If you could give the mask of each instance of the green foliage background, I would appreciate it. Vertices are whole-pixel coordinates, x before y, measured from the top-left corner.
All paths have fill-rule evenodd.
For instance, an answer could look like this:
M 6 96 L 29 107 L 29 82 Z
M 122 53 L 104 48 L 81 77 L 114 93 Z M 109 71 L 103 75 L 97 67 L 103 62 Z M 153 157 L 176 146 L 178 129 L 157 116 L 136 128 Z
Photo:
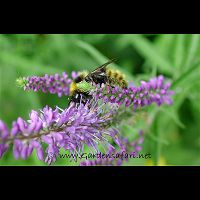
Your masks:
M 9 35 L 5 34 L 0 36 L 0 118 L 10 125 L 13 120 L 20 116 L 26 119 L 31 109 L 39 109 L 46 105 L 53 106 L 57 105 L 61 107 L 66 107 L 67 103 L 66 97 L 59 98 L 55 95 L 30 92 L 25 92 L 21 89 L 16 87 L 15 80 L 20 76 L 42 75 L 46 73 L 50 74 L 83 70 L 90 70 L 112 58 L 116 58 L 119 60 L 113 66 L 123 71 L 129 80 L 133 80 L 137 85 L 141 79 L 147 80 L 153 76 L 160 74 L 164 75 L 173 82 L 172 87 L 176 93 L 173 106 L 162 106 L 158 108 L 154 105 L 148 108 L 148 121 L 144 120 L 140 117 L 133 127 L 124 126 L 124 134 L 131 136 L 136 134 L 137 128 L 143 128 L 146 134 L 143 152 L 150 152 L 152 155 L 152 163 L 157 166 L 161 160 L 165 160 L 165 165 L 200 165 L 200 91 L 200 35 L 164 34 L 157 35 L 105 34 L 75 34 L 71 35 L 55 34 L 49 34 Z M 37 159 L 35 153 L 27 160 L 15 160 L 12 155 L 12 148 L 0 161 L 0 165 L 45 165 Z M 141 159 L 132 159 L 124 165 L 147 165 L 148 161 Z M 60 160 L 55 165 L 76 165 L 76 163 L 72 163 L 65 160 Z

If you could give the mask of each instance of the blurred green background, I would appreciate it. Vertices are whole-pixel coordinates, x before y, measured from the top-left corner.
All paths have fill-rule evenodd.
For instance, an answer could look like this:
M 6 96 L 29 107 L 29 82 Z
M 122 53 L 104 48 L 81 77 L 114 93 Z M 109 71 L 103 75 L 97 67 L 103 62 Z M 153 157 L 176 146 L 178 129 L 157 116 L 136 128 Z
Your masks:
M 162 74 L 169 80 L 173 82 L 172 88 L 176 93 L 173 98 L 174 100 L 174 105 L 170 107 L 165 105 L 158 108 L 154 105 L 147 109 L 147 113 L 143 113 L 144 117 L 136 116 L 136 121 L 133 127 L 124 127 L 124 134 L 130 136 L 135 133 L 137 129 L 141 128 L 145 130 L 145 139 L 143 152 L 150 152 L 152 155 L 152 160 L 136 159 L 132 159 L 124 165 L 200 165 L 200 72 L 200 35 L 166 34 L 149 35 L 127 34 L 75 34 L 71 35 L 57 34 L 4 34 L 0 36 L 0 116 L 10 127 L 13 120 L 20 116 L 26 119 L 31 109 L 39 109 L 46 105 L 53 106 L 57 105 L 64 108 L 67 104 L 66 97 L 59 98 L 55 95 L 30 92 L 24 92 L 21 88 L 17 88 L 14 81 L 20 76 L 42 75 L 46 73 L 51 74 L 83 70 L 90 70 L 112 58 L 117 58 L 118 60 L 113 66 L 120 69 L 125 73 L 128 80 L 132 80 L 138 85 L 140 80 L 147 80 L 155 75 Z M 35 157 L 35 153 L 27 160 L 15 160 L 12 155 L 12 148 L 0 161 L 0 165 L 45 165 Z M 60 160 L 54 165 L 77 165 L 64 160 Z

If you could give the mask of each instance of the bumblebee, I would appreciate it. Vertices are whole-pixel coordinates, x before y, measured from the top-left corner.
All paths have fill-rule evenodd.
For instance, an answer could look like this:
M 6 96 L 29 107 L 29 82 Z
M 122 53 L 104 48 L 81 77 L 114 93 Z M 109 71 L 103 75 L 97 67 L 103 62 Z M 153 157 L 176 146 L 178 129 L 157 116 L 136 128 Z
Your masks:
M 76 103 L 80 103 L 80 101 L 84 104 L 93 97 L 89 94 L 89 93 L 91 89 L 90 85 L 101 84 L 99 85 L 105 84 L 111 86 L 111 87 L 118 86 L 122 88 L 126 88 L 127 87 L 127 83 L 125 79 L 123 74 L 117 70 L 114 70 L 110 68 L 107 68 L 108 65 L 115 61 L 115 59 L 113 59 L 100 66 L 93 71 L 87 74 L 85 72 L 80 74 L 72 83 L 70 86 L 70 94 L 71 96 L 70 103 L 72 102 Z M 80 84 L 84 82 L 89 84 L 84 84 L 88 86 L 86 89 L 79 87 Z

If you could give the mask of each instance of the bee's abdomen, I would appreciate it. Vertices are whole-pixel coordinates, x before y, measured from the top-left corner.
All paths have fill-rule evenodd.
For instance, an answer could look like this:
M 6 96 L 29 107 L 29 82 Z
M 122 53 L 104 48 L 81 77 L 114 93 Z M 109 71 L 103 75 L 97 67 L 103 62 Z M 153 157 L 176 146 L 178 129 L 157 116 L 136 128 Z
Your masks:
M 111 69 L 108 69 L 106 73 L 107 73 L 108 79 L 110 83 L 110 84 L 115 85 L 117 85 L 123 88 L 126 87 L 127 87 L 127 83 L 125 79 L 123 74 L 117 70 L 116 71 Z

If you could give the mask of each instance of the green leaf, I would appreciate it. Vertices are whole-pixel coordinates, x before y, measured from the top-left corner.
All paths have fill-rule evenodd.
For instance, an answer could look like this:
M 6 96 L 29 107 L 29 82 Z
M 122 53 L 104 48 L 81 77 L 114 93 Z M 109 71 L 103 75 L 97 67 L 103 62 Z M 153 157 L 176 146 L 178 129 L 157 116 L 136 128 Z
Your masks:
M 190 77 L 193 73 L 197 73 L 194 71 L 200 67 L 200 58 L 195 62 L 196 63 L 192 65 L 194 66 L 192 66 L 185 72 L 177 79 L 172 83 L 172 88 L 175 88 L 176 86 L 182 84 L 180 83 L 186 80 L 186 79 Z
M 16 54 L 14 54 L 6 52 L 1 52 L 0 57 L 1 62 L 6 63 L 6 65 L 10 65 L 12 67 L 16 67 L 14 68 L 19 69 L 25 71 L 29 71 L 29 74 L 38 73 L 36 74 L 43 73 L 41 74 L 48 73 L 56 73 L 61 72 L 61 70 L 56 68 L 48 67 L 41 64 L 33 61 L 34 60 L 29 60 L 23 57 Z
M 186 68 L 187 68 L 192 64 L 198 49 L 200 41 L 200 35 L 198 34 L 193 34 L 191 37 L 191 39 L 187 55 L 187 58 L 185 64 Z
M 178 91 L 176 95 L 174 96 L 174 100 L 175 104 L 173 106 L 175 110 L 178 110 L 185 99 L 188 98 L 191 92 L 192 88 L 197 87 L 198 87 L 198 91 L 199 89 L 198 85 L 200 84 L 200 79 L 195 79 L 190 83 L 192 84 L 187 84 L 183 87 L 178 89 L 181 91 Z
M 33 110 L 34 109 L 41 109 L 42 107 L 42 105 L 40 101 L 39 97 L 37 93 L 31 92 L 32 93 L 28 93 L 27 96 L 29 100 L 30 104 Z
M 184 47 L 185 43 L 184 44 L 185 40 L 185 35 L 183 34 L 178 34 L 180 35 L 175 35 L 175 40 L 176 38 L 174 48 L 174 66 L 179 69 L 180 69 L 180 68 L 182 65 L 185 53 L 184 49 L 185 45 Z
M 174 34 L 161 34 L 160 36 L 155 39 L 154 44 L 157 50 L 164 56 L 171 61 L 172 61 L 172 53 L 174 48 L 175 38 L 176 40 L 176 35 Z
M 137 51 L 146 59 L 150 60 L 152 63 L 152 65 L 158 65 L 158 69 L 170 75 L 174 73 L 175 72 L 175 68 L 173 68 L 172 64 L 157 50 L 153 43 L 152 43 L 145 38 L 140 35 L 136 34 L 134 35 L 129 35 L 131 44 L 132 44 Z
M 176 112 L 173 108 L 174 107 L 170 107 L 167 109 L 163 109 L 165 108 L 160 107 L 160 111 L 161 111 L 166 115 L 170 117 L 179 127 L 184 128 L 185 128 L 185 126 L 180 120 Z
M 164 139 L 158 138 L 151 133 L 152 134 L 148 134 L 145 136 L 148 136 L 146 137 L 157 143 L 158 142 L 163 144 L 164 145 L 169 145 L 169 142 L 168 141 Z

